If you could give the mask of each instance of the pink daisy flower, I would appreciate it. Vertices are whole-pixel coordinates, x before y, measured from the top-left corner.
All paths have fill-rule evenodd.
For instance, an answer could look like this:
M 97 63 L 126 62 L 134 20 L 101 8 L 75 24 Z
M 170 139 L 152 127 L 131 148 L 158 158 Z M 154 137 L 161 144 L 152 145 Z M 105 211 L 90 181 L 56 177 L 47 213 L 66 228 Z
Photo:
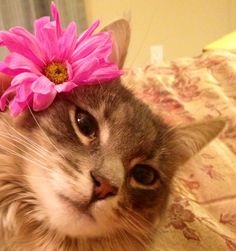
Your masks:
M 9 104 L 10 111 L 13 116 L 17 116 L 29 106 L 35 111 L 40 111 L 49 107 L 52 103 L 58 93 L 68 92 L 81 84 L 95 84 L 110 80 L 119 77 L 122 73 L 116 64 L 109 62 L 108 58 L 112 51 L 112 43 L 110 33 L 103 32 L 93 35 L 94 30 L 98 27 L 99 21 L 96 22 L 78 37 L 76 31 L 77 28 L 75 23 L 71 22 L 66 29 L 62 29 L 58 10 L 53 2 L 51 5 L 51 11 L 55 20 L 50 21 L 50 17 L 46 16 L 35 21 L 34 26 L 34 34 L 32 34 L 22 27 L 14 27 L 7 31 L 0 31 L 0 45 L 7 47 L 10 53 L 0 64 L 0 71 L 13 77 L 10 87 L 5 91 L 0 100 L 0 108 L 3 112 L 6 106 L 8 96 L 13 97 Z

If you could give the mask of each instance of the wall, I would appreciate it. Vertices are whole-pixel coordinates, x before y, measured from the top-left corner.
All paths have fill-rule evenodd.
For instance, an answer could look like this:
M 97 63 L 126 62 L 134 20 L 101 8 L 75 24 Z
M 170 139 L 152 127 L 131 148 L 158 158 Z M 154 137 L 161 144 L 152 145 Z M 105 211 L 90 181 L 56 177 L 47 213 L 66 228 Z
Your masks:
M 191 56 L 199 54 L 205 45 L 226 34 L 235 29 L 236 25 L 236 0 L 144 0 L 85 0 L 85 4 L 88 21 L 90 23 L 97 19 L 101 20 L 102 25 L 105 25 L 112 20 L 120 17 L 127 16 L 131 18 L 132 35 L 130 48 L 128 57 L 126 62 L 126 66 L 142 66 L 150 62 L 150 45 L 160 44 L 164 46 L 164 59 L 167 60 L 174 58 L 185 56 Z

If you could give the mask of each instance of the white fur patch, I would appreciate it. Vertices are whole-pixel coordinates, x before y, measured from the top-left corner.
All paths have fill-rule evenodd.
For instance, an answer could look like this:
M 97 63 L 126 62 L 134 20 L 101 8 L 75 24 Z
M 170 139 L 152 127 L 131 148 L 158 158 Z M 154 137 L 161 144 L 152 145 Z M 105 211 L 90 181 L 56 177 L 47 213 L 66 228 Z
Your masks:
M 105 145 L 106 144 L 108 140 L 110 135 L 110 131 L 108 126 L 105 122 L 100 128 L 100 137 L 101 145 Z

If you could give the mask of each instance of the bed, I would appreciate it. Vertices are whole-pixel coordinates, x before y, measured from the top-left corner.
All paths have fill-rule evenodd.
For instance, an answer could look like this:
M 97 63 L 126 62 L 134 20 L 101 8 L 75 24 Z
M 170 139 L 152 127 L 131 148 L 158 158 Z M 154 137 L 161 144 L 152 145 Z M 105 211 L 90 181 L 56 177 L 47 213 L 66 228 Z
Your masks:
M 212 118 L 223 117 L 227 120 L 227 125 L 223 132 L 197 155 L 179 169 L 173 181 L 167 210 L 161 224 L 157 229 L 158 233 L 153 250 L 160 251 L 189 251 L 197 250 L 201 251 L 222 250 L 236 251 L 236 54 L 228 51 L 215 50 L 206 52 L 197 57 L 179 59 L 157 65 L 149 65 L 144 69 L 134 68 L 126 72 L 124 79 L 125 84 L 135 92 L 136 96 L 148 104 L 155 113 L 161 114 L 166 121 L 174 125 L 181 123 L 185 124 Z

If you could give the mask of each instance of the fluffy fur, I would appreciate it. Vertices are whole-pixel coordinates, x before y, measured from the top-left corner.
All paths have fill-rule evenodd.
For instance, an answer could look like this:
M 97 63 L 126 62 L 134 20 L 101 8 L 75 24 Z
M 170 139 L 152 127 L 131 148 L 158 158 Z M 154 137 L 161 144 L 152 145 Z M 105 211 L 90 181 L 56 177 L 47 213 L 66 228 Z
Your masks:
M 149 250 L 158 221 L 165 207 L 168 196 L 170 181 L 177 167 L 186 161 L 217 135 L 223 127 L 224 123 L 220 121 L 214 121 L 210 124 L 202 123 L 180 128 L 171 128 L 158 117 L 152 114 L 148 107 L 140 102 L 121 84 L 119 79 L 106 85 L 96 86 L 82 86 L 68 95 L 59 96 L 50 108 L 43 112 L 35 113 L 28 111 L 15 120 L 6 113 L 0 115 L 0 247 L 0 251 L 112 251 L 140 251 Z M 123 64 L 129 41 L 129 28 L 126 21 L 122 20 L 114 23 L 104 29 L 113 30 L 114 50 L 112 57 L 119 65 Z M 93 188 L 93 181 L 90 174 L 95 171 L 107 179 L 118 188 L 118 192 L 115 196 L 88 204 Z M 155 185 L 144 187 L 131 181 L 130 170 L 138 163 L 147 163 L 158 171 L 160 178 Z M 75 120 L 75 113 L 77 107 L 91 114 L 97 121 L 99 128 L 98 137 L 92 142 L 79 132 Z

